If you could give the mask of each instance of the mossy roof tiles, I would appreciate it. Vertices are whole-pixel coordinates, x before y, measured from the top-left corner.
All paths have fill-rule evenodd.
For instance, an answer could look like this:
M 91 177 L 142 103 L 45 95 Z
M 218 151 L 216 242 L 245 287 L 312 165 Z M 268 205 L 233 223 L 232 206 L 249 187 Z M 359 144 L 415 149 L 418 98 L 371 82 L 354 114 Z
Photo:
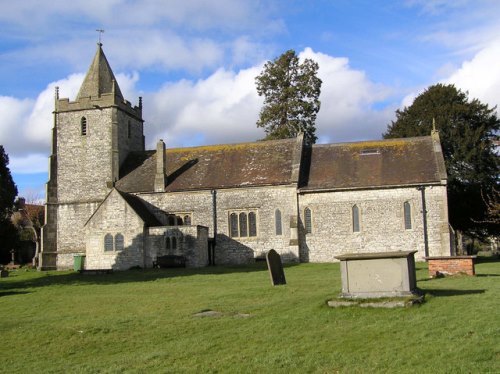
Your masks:
M 444 178 L 440 173 L 440 163 L 443 163 L 441 152 L 436 152 L 435 144 L 431 136 L 423 137 L 362 142 L 316 145 L 312 147 L 310 158 L 310 169 L 306 184 L 301 190 L 346 189 L 438 183 Z
M 281 185 L 294 183 L 292 176 L 294 151 L 296 147 L 296 138 L 291 139 L 245 143 L 169 149 L 166 151 L 167 181 L 166 191 L 172 192 L 177 191 L 196 190 L 271 185 Z M 120 179 L 116 185 L 118 189 L 127 192 L 150 192 L 154 190 L 154 180 L 156 169 L 156 151 L 132 152 L 126 160 L 120 171 Z

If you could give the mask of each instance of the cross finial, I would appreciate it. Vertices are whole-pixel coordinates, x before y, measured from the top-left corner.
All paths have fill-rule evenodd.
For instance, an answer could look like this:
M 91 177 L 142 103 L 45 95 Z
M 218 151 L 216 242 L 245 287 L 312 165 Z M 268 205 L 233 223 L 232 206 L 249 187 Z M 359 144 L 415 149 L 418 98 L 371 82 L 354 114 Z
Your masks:
M 104 29 L 96 29 L 96 30 L 99 34 L 98 42 L 100 46 L 101 45 L 102 45 L 101 41 L 102 37 L 103 32 L 104 34 Z

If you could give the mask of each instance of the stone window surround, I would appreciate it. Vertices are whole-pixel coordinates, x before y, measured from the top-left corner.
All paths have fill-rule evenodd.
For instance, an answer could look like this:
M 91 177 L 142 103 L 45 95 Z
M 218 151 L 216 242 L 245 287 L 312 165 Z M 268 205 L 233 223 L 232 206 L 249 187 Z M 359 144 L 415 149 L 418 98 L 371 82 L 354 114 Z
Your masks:
M 166 213 L 167 217 L 167 226 L 185 226 L 184 225 L 188 226 L 193 225 L 193 213 L 191 212 L 170 212 Z M 169 220 L 171 216 L 175 216 L 177 218 L 181 218 L 183 223 L 181 224 L 183 225 L 178 225 L 178 221 L 179 220 L 175 219 L 174 225 L 170 225 L 170 224 Z M 189 225 L 186 225 L 185 220 L 186 216 L 189 217 L 190 223 L 189 221 Z
M 276 207 L 274 216 L 275 220 L 275 235 L 278 236 L 283 236 L 283 225 L 282 214 L 281 209 L 277 208 Z M 278 219 L 279 217 L 279 221 Z
M 358 204 L 355 204 L 351 205 L 351 230 L 352 234 L 357 235 L 355 234 L 360 234 L 362 230 L 362 218 L 361 220 L 362 214 L 361 209 L 359 205 Z M 355 226 L 355 217 L 354 213 L 356 209 L 357 213 L 357 223 Z M 354 229 L 358 228 L 357 229 L 357 230 Z
M 104 252 L 106 252 L 123 251 L 125 248 L 125 235 L 120 232 L 115 234 L 114 235 L 109 232 L 104 235 L 103 240 L 103 246 Z M 123 248 L 119 249 L 116 249 L 116 239 L 118 235 L 120 235 Z M 109 241 L 110 239 L 111 241 L 107 243 L 106 242 L 107 237 Z M 110 244 L 111 248 L 107 248 L 109 247 Z M 108 243 L 108 247 L 107 246 Z
M 85 116 L 82 116 L 80 120 L 80 128 L 81 132 L 80 132 L 82 136 L 86 136 L 88 133 L 88 131 L 87 120 Z
M 305 207 L 303 211 L 304 217 L 304 231 L 306 235 L 308 235 L 313 234 L 314 230 L 313 213 L 312 209 L 309 207 Z M 307 211 L 309 211 L 309 215 L 308 216 Z M 310 228 L 308 231 L 308 227 Z
M 248 209 L 235 209 L 227 210 L 228 224 L 228 236 L 231 238 L 235 238 L 241 240 L 256 240 L 259 236 L 259 231 L 258 226 L 259 218 L 258 209 L 254 208 L 250 208 Z M 247 236 L 240 236 L 240 213 L 245 213 L 247 217 L 246 221 L 247 227 Z M 238 227 L 237 226 L 238 236 L 231 236 L 232 227 L 231 222 L 231 216 L 233 213 L 236 214 Z M 250 223 L 249 214 L 254 212 L 255 216 L 255 235 L 250 237 Z
M 402 225 L 404 230 L 408 231 L 412 231 L 413 230 L 414 222 L 414 218 L 413 216 L 414 212 L 413 205 L 409 200 L 407 200 L 403 202 L 402 207 L 402 212 L 403 220 Z M 406 206 L 408 206 L 409 212 L 408 217 L 406 211 Z M 409 225 L 407 225 L 407 218 L 409 218 Z

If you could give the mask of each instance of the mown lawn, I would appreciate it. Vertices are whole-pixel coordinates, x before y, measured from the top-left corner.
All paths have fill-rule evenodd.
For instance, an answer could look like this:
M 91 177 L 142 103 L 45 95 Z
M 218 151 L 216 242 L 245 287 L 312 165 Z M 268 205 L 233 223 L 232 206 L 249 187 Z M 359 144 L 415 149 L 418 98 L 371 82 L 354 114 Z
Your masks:
M 221 267 L 201 269 L 135 270 L 107 275 L 83 275 L 67 272 L 17 271 L 0 280 L 0 329 L 2 360 L 0 372 L 11 373 L 129 372 L 136 373 L 162 372 L 233 373 L 344 373 L 401 372 L 424 373 L 500 373 L 500 262 L 477 263 L 475 277 L 461 276 L 428 280 L 426 264 L 418 264 L 418 285 L 426 294 L 426 302 L 420 306 L 403 309 L 369 309 L 354 307 L 333 309 L 326 306 L 326 301 L 338 295 L 340 288 L 339 264 L 302 264 L 286 267 L 287 286 L 271 287 L 265 263 L 247 267 Z M 195 313 L 208 309 L 220 312 L 218 317 L 194 317 Z

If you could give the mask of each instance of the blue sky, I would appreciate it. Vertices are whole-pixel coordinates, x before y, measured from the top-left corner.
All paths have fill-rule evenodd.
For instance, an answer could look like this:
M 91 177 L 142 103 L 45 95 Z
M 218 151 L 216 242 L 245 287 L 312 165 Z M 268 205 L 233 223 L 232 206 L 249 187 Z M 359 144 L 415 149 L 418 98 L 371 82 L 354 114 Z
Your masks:
M 73 100 L 95 52 L 98 35 L 96 29 L 104 29 L 103 47 L 125 97 L 136 105 L 139 96 L 143 96 L 146 140 L 147 147 L 152 148 L 158 138 L 163 138 L 169 147 L 219 143 L 252 141 L 263 137 L 263 131 L 255 126 L 262 99 L 257 96 L 254 80 L 266 62 L 293 48 L 302 58 L 312 58 L 320 64 L 319 74 L 323 82 L 321 98 L 322 106 L 317 121 L 317 132 L 320 143 L 380 138 L 397 109 L 411 104 L 414 97 L 430 85 L 440 82 L 453 84 L 491 106 L 500 104 L 500 2 L 493 0 L 425 0 L 377 1 L 319 0 L 315 1 L 201 0 L 170 1 L 98 0 L 49 1 L 29 0 L 18 1 L 0 0 L 0 144 L 4 145 L 10 157 L 10 167 L 21 194 L 42 196 L 46 180 L 52 121 L 54 86 L 60 86 L 60 96 Z

